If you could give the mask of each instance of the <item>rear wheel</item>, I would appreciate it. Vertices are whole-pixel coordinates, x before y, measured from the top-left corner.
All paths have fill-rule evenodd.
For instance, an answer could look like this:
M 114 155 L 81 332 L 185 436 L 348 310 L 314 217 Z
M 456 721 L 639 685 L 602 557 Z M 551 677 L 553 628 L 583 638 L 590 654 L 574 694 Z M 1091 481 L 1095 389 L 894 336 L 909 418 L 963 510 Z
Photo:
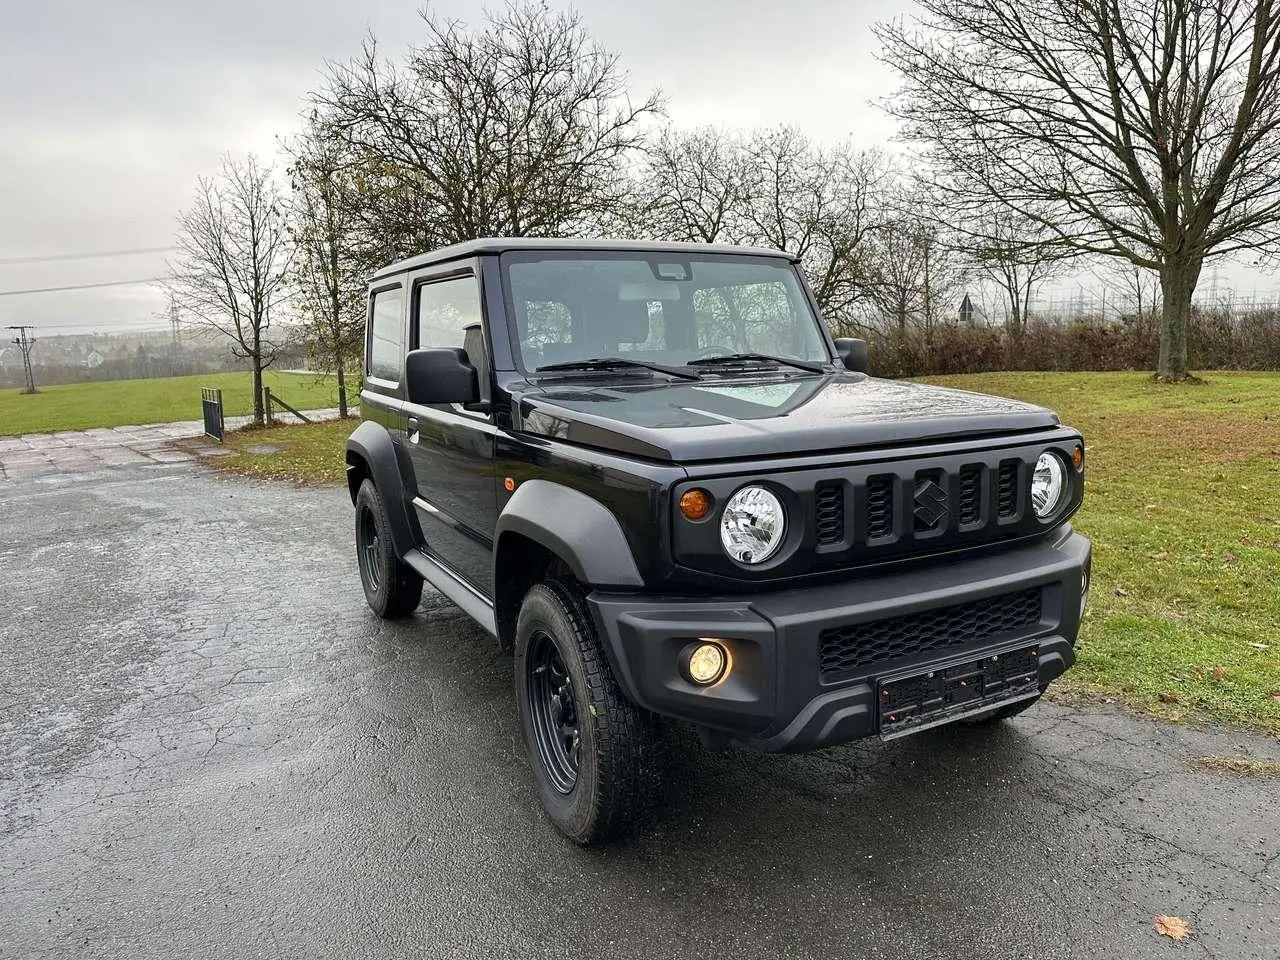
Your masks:
M 411 614 L 419 605 L 423 590 L 423 579 L 396 555 L 390 534 L 390 524 L 381 495 L 371 480 L 365 479 L 359 488 L 356 499 L 355 532 L 358 564 L 368 606 L 379 616 L 386 619 L 402 618 Z
M 518 616 L 515 643 L 515 687 L 522 731 L 530 759 L 539 800 L 555 826 L 576 843 L 587 844 L 613 838 L 643 819 L 651 806 L 656 769 L 654 717 L 624 698 L 604 657 L 577 586 L 556 581 L 536 585 L 527 593 Z

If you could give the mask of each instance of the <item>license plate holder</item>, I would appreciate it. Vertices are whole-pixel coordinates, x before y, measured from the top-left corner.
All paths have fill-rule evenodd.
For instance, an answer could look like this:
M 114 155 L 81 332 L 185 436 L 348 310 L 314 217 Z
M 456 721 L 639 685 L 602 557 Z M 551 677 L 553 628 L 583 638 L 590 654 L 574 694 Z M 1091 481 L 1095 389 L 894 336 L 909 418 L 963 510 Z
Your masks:
M 921 670 L 880 678 L 877 687 L 878 716 L 881 739 L 890 740 L 1037 696 L 1040 692 L 1038 676 L 1039 646 L 1033 645 L 1004 650 Z

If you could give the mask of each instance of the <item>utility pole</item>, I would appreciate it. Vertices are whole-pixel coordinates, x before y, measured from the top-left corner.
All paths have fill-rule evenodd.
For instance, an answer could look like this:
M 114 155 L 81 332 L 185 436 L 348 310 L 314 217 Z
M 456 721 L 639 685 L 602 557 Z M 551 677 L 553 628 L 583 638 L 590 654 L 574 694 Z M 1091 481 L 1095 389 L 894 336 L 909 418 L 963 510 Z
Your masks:
M 28 325 L 11 325 L 7 328 L 19 332 L 12 342 L 20 348 L 23 358 L 26 382 L 26 386 L 23 392 L 27 394 L 34 394 L 38 392 L 35 384 L 33 370 L 30 357 L 31 350 L 36 342 L 35 337 L 29 337 L 27 331 L 35 328 Z

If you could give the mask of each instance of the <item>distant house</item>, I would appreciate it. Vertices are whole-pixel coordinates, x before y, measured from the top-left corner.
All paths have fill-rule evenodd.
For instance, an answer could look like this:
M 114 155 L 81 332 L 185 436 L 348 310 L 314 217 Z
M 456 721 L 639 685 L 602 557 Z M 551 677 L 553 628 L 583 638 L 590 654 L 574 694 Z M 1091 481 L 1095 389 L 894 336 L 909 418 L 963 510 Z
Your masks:
M 83 360 L 83 364 L 87 367 L 92 368 L 100 367 L 104 361 L 104 357 L 96 350 L 90 350 Z
M 959 306 L 958 317 L 960 323 L 972 326 L 986 323 L 988 319 L 986 310 L 979 304 L 974 301 L 969 292 L 966 291 Z

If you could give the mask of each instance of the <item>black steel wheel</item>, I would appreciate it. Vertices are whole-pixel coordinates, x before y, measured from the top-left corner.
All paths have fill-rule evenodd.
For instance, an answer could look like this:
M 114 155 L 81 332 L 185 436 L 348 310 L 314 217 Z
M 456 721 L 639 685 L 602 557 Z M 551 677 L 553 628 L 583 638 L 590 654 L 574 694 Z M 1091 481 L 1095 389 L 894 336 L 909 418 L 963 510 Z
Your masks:
M 553 640 L 545 632 L 537 631 L 531 639 L 529 655 L 526 660 L 526 678 L 534 739 L 539 758 L 553 786 L 562 794 L 570 794 L 577 779 L 581 750 L 581 733 L 579 725 L 579 710 L 571 679 Z
M 423 579 L 396 555 L 390 534 L 390 525 L 381 495 L 371 480 L 366 479 L 358 490 L 355 506 L 355 533 L 357 560 L 366 599 L 370 607 L 378 616 L 388 619 L 402 618 L 411 614 L 420 602 L 423 589 Z
M 382 571 L 381 541 L 378 532 L 376 518 L 372 508 L 367 502 L 357 505 L 357 544 L 359 569 L 366 594 L 375 594 L 379 589 L 383 580 Z
M 533 586 L 524 599 L 517 620 L 515 640 L 515 688 L 522 732 L 531 762 L 537 796 L 549 818 L 564 835 L 582 845 L 610 839 L 643 823 L 650 811 L 658 771 L 654 716 L 624 697 L 603 654 L 579 587 L 573 583 L 551 581 Z

